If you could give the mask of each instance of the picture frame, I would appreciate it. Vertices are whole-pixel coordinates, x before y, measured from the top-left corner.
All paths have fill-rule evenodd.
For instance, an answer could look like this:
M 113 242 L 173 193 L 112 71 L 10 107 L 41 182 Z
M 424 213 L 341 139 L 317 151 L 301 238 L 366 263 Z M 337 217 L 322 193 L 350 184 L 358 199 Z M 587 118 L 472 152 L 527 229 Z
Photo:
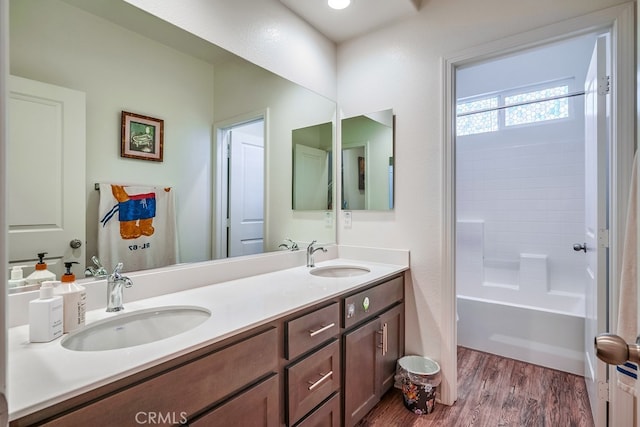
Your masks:
M 121 118 L 121 157 L 160 162 L 163 162 L 164 128 L 164 120 L 134 113 L 126 111 L 122 111 Z

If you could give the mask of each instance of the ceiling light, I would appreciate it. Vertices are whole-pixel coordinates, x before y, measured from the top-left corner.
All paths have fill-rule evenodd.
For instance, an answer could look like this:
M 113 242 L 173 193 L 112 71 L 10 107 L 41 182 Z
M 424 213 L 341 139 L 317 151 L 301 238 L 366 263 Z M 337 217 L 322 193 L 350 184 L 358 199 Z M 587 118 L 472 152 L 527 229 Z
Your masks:
M 328 0 L 328 4 L 331 8 L 339 10 L 348 7 L 350 4 L 351 0 Z

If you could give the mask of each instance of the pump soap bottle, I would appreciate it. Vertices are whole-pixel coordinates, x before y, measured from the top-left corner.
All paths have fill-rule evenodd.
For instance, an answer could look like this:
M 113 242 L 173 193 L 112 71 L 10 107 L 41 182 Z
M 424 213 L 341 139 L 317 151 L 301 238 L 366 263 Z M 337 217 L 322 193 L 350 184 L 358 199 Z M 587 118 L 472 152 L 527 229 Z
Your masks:
M 78 262 L 64 262 L 66 272 L 61 278 L 61 285 L 54 288 L 54 293 L 63 297 L 64 312 L 63 321 L 64 326 L 63 331 L 65 333 L 71 332 L 85 325 L 86 301 L 86 292 L 84 287 L 75 283 L 75 276 L 71 271 L 72 265 Z
M 26 285 L 26 281 L 23 276 L 23 270 L 21 269 L 26 266 L 21 265 L 19 266 L 13 266 L 11 270 L 11 279 L 8 280 L 8 284 L 9 288 L 12 288 Z
M 35 271 L 29 275 L 26 279 L 26 285 L 39 285 L 45 281 L 56 281 L 56 275 L 47 269 L 47 264 L 43 260 L 47 252 L 38 253 L 39 262 L 35 266 Z
M 54 290 L 53 286 L 56 282 L 50 281 L 46 281 L 41 284 L 39 298 L 29 302 L 29 338 L 30 342 L 48 342 L 60 337 L 63 333 L 63 298 L 59 296 L 54 296 Z

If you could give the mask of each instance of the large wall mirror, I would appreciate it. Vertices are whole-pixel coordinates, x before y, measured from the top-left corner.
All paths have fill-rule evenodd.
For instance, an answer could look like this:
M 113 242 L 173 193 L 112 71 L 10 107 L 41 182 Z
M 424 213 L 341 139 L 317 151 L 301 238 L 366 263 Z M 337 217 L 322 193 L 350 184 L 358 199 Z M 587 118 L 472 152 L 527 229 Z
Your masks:
M 292 205 L 294 210 L 331 210 L 333 206 L 333 132 L 333 122 L 329 122 L 292 130 L 293 155 L 293 194 Z
M 342 210 L 392 210 L 394 205 L 394 117 L 391 109 L 344 119 L 341 122 L 342 169 L 341 173 L 342 179 L 341 206 Z
M 336 109 L 335 102 L 293 83 L 136 8 L 121 0 L 10 0 L 10 75 L 71 89 L 85 94 L 86 114 L 85 168 L 73 169 L 82 159 L 63 165 L 73 171 L 72 180 L 84 183 L 80 196 L 83 200 L 82 215 L 86 221 L 82 248 L 63 251 L 56 260 L 45 240 L 36 241 L 33 247 L 20 247 L 22 255 L 10 259 L 31 266 L 35 265 L 37 252 L 48 252 L 49 264 L 57 275 L 62 272 L 60 261 L 72 255 L 80 261 L 76 274 L 81 278 L 83 269 L 98 252 L 97 242 L 100 192 L 95 189 L 95 183 L 106 182 L 168 186 L 175 190 L 179 262 L 196 262 L 246 253 L 221 250 L 219 224 L 226 224 L 226 210 L 218 205 L 221 191 L 218 178 L 227 160 L 221 148 L 226 145 L 226 137 L 234 127 L 262 120 L 263 156 L 260 161 L 263 168 L 263 242 L 252 245 L 250 253 L 276 251 L 286 237 L 301 242 L 315 240 L 327 243 L 336 242 L 335 224 L 328 225 L 326 212 L 312 212 L 299 216 L 292 209 L 292 130 L 308 128 L 322 122 L 331 125 L 322 129 L 324 148 L 329 152 L 333 149 Z M 164 154 L 162 163 L 120 157 L 121 111 L 127 111 L 164 120 Z M 50 182 L 23 184 L 20 189 L 33 188 L 54 198 L 70 190 Z M 15 163 L 10 156 L 8 161 L 13 171 L 31 166 L 23 160 Z M 9 188 L 10 198 L 18 194 Z M 60 153 L 52 153 L 51 158 L 60 157 Z

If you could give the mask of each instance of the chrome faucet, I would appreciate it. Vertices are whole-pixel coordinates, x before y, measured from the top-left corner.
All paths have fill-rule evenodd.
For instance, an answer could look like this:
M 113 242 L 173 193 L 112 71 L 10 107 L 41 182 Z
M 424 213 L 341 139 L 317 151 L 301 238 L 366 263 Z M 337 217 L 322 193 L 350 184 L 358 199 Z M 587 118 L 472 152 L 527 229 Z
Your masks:
M 123 310 L 123 287 L 130 288 L 133 284 L 130 278 L 121 275 L 120 273 L 123 267 L 123 263 L 119 262 L 114 269 L 113 273 L 108 277 L 107 286 L 107 312 L 117 312 Z
M 93 277 L 101 279 L 108 276 L 108 271 L 103 266 L 95 254 L 91 259 L 95 266 L 89 266 L 84 270 L 85 277 Z
M 295 251 L 299 250 L 298 244 L 294 241 L 288 238 L 286 238 L 284 243 L 280 244 L 278 248 L 283 247 L 291 251 Z
M 317 240 L 313 240 L 309 245 L 307 248 L 307 267 L 315 267 L 314 257 L 314 253 L 319 250 L 323 250 L 321 251 L 326 252 L 328 250 L 321 246 L 317 247 L 313 247 Z

